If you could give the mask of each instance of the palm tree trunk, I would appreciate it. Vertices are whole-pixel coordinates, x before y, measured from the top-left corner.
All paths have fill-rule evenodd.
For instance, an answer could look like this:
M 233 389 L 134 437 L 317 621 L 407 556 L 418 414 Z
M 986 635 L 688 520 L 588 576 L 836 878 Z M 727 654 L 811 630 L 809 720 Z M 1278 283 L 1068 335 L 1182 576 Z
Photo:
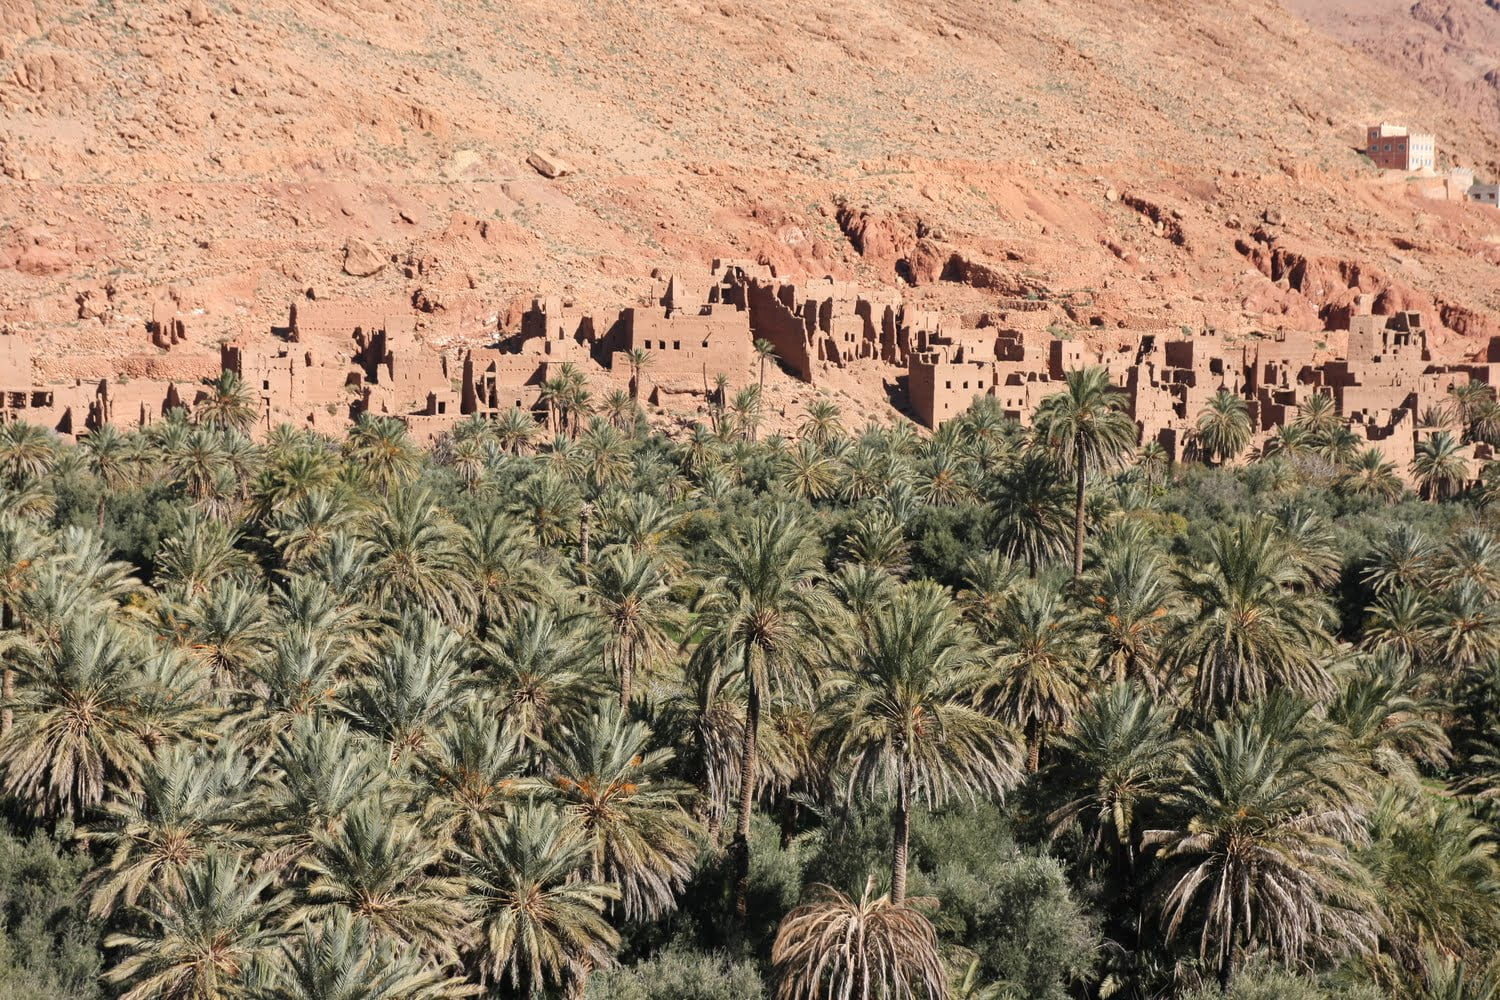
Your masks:
M 620 704 L 622 709 L 628 709 L 631 701 L 633 678 L 633 652 L 629 640 L 625 640 L 621 644 L 618 656 L 618 662 L 620 681 Z
M 735 914 L 742 923 L 748 915 L 749 868 L 750 856 L 749 835 L 757 756 L 757 741 L 760 710 L 760 696 L 753 679 L 748 684 L 741 764 L 739 807 L 736 830 L 731 846 L 731 851 L 734 857 L 736 877 L 735 896 Z
M 1075 461 L 1077 467 L 1074 539 L 1073 579 L 1077 580 L 1082 573 L 1084 556 L 1085 510 L 1085 481 L 1086 475 L 1081 442 L 1076 451 Z
M 0 739 L 8 735 L 13 727 L 13 710 L 9 705 L 15 694 L 15 670 L 7 663 L 3 671 L 3 679 L 0 679 L 0 698 L 6 702 L 6 706 L 0 712 Z M 0 601 L 0 631 L 8 631 L 11 626 L 11 618 L 9 606 Z
M 1027 721 L 1025 729 L 1025 737 L 1027 749 L 1027 772 L 1034 775 L 1039 769 L 1039 762 L 1042 738 L 1040 723 L 1034 718 Z
M 906 897 L 909 848 L 909 823 L 910 795 L 908 778 L 904 766 L 898 780 L 898 793 L 894 819 L 893 854 L 891 888 L 891 899 L 893 903 L 899 905 L 903 903 Z
M 101 490 L 97 506 L 97 525 L 100 532 L 102 533 L 105 523 L 106 501 L 106 493 Z

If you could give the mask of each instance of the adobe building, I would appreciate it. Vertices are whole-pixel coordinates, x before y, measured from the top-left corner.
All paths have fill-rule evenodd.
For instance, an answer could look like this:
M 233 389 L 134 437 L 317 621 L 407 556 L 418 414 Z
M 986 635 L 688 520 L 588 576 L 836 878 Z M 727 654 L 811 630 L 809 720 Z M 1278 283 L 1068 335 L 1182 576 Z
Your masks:
M 623 347 L 611 357 L 610 367 L 617 371 L 630 370 L 628 352 L 639 348 L 649 352 L 652 360 L 641 376 L 649 385 L 641 387 L 642 398 L 656 398 L 659 392 L 708 392 L 717 375 L 723 374 L 733 381 L 743 381 L 750 367 L 753 355 L 749 314 L 743 290 L 744 281 L 738 267 L 717 262 L 706 289 L 693 288 L 683 277 L 673 274 L 661 279 L 648 304 L 623 310 L 620 317 Z
M 1383 122 L 1367 128 L 1365 152 L 1376 166 L 1382 169 L 1411 172 L 1436 169 L 1436 154 L 1435 137 L 1430 134 L 1413 134 L 1405 127 Z
M 1488 184 L 1475 183 L 1469 188 L 1468 195 L 1469 199 L 1482 205 L 1500 208 L 1500 183 L 1486 183 Z

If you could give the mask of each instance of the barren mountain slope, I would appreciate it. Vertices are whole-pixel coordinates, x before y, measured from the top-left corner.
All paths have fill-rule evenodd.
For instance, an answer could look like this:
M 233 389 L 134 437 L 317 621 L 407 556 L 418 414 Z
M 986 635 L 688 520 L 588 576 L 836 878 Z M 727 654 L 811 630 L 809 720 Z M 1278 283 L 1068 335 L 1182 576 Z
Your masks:
M 1458 112 L 1472 117 L 1492 133 L 1500 132 L 1500 0 L 1287 0 L 1288 7 L 1333 37 L 1407 71 L 1413 79 Z
M 896 286 L 945 308 L 980 309 L 1003 294 L 1052 298 L 1080 328 L 1212 322 L 1235 331 L 1334 322 L 1356 285 L 1444 320 L 1444 350 L 1469 351 L 1500 330 L 1500 214 L 1420 197 L 1421 183 L 1378 176 L 1353 149 L 1366 120 L 1400 119 L 1439 133 L 1443 148 L 1484 169 L 1500 159 L 1495 136 L 1468 110 L 1412 88 L 1391 63 L 1342 50 L 1272 0 L 1185 4 L 1163 0 L 831 0 L 826 4 L 611 0 L 232 0 L 8 0 L 0 15 L 0 321 L 44 344 L 49 377 L 129 372 L 188 378 L 214 368 L 216 338 L 265 332 L 295 295 L 383 297 L 417 302 L 439 338 L 476 334 L 538 290 L 614 306 L 635 297 L 652 266 L 701 266 L 713 256 L 758 256 L 790 274 L 832 274 Z M 149 302 L 169 296 L 206 311 L 204 339 L 162 356 L 143 336 Z M 353 237 L 393 262 L 368 278 L 343 274 L 344 246 Z M 537 148 L 553 148 L 577 170 L 547 181 L 523 162 Z

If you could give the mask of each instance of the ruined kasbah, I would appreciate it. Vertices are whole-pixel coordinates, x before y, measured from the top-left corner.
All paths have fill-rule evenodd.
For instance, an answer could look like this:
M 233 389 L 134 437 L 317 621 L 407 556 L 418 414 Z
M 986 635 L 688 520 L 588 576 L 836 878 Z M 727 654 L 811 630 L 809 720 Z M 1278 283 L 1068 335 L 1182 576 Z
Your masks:
M 815 389 L 837 371 L 858 365 L 880 372 L 892 407 L 930 429 L 957 417 L 978 397 L 993 396 L 1004 413 L 1024 425 L 1071 370 L 1102 365 L 1125 400 L 1143 441 L 1158 441 L 1173 460 L 1193 457 L 1196 418 L 1220 390 L 1246 401 L 1255 436 L 1240 460 L 1266 452 L 1273 436 L 1315 394 L 1330 396 L 1348 432 L 1405 473 L 1423 436 L 1439 432 L 1452 388 L 1473 381 L 1494 385 L 1500 339 L 1473 361 L 1434 363 L 1420 313 L 1373 314 L 1368 296 L 1355 303 L 1343 329 L 1230 336 L 1189 328 L 1095 331 L 1093 344 L 1055 335 L 1047 302 L 1003 301 L 983 315 L 953 316 L 905 305 L 896 291 L 875 293 L 830 278 L 798 284 L 778 278 L 768 266 L 719 260 L 699 276 L 659 275 L 638 304 L 595 316 L 557 297 L 536 297 L 512 330 L 492 329 L 485 342 L 438 349 L 420 327 L 421 314 L 412 309 L 345 301 L 302 300 L 289 305 L 286 324 L 265 337 L 223 343 L 221 368 L 237 374 L 259 406 L 258 435 L 283 422 L 334 435 L 365 414 L 395 416 L 421 443 L 435 445 L 462 420 L 520 410 L 541 419 L 547 410 L 544 385 L 563 371 L 582 372 L 593 385 L 628 389 L 656 413 L 689 427 L 727 393 L 756 381 L 758 340 L 773 346 L 777 365 Z M 150 425 L 175 408 L 192 409 L 208 387 L 146 378 L 35 384 L 33 352 L 23 336 L 0 336 L 0 421 L 27 421 L 76 438 L 106 424 L 128 429 Z M 192 319 L 167 304 L 154 309 L 142 335 L 166 352 L 192 337 Z M 1472 473 L 1491 455 L 1485 444 L 1467 445 Z M 649 355 L 646 365 L 631 364 L 636 349 Z

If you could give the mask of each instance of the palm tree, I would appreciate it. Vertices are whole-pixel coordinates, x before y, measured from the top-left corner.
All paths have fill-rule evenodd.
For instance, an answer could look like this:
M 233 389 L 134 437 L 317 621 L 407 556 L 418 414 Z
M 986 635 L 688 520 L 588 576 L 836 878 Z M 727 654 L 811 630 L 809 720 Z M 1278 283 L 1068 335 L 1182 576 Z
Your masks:
M 1463 452 L 1463 446 L 1447 431 L 1438 431 L 1417 443 L 1415 456 L 1410 466 L 1411 475 L 1417 480 L 1422 498 L 1435 501 L 1445 500 L 1461 489 L 1468 477 L 1468 460 Z
M 436 615 L 451 625 L 459 625 L 472 610 L 472 588 L 463 575 L 462 542 L 465 531 L 446 517 L 430 490 L 420 484 L 391 493 L 363 527 L 362 540 L 369 546 L 370 566 L 375 601 L 395 613 L 404 608 L 420 609 Z
M 593 623 L 579 615 L 563 616 L 540 604 L 527 604 L 505 622 L 491 639 L 481 646 L 478 661 L 483 683 L 498 701 L 501 716 L 513 726 L 524 750 L 545 745 L 553 732 L 583 712 L 606 682 L 598 670 L 603 637 Z
M 1313 394 L 1299 404 L 1291 426 L 1304 433 L 1310 446 L 1316 447 L 1330 439 L 1343 424 L 1333 397 L 1326 393 L 1319 392 Z
M 1253 435 L 1247 402 L 1240 396 L 1221 388 L 1206 404 L 1197 417 L 1196 432 L 1200 449 L 1209 461 L 1221 464 L 1232 460 L 1240 454 L 1249 443 Z
M 604 398 L 601 410 L 611 426 L 624 431 L 633 427 L 637 406 L 631 395 L 619 389 L 611 390 Z
M 1406 588 L 1427 590 L 1438 555 L 1436 545 L 1419 529 L 1407 524 L 1396 524 L 1376 546 L 1367 558 L 1363 581 L 1377 593 Z
M 1298 749 L 1250 724 L 1219 722 L 1190 745 L 1169 799 L 1185 819 L 1176 828 L 1147 831 L 1143 843 L 1159 850 L 1164 880 L 1162 902 L 1166 938 L 1173 939 L 1186 927 L 1197 929 L 1199 958 L 1215 963 L 1221 988 L 1229 984 L 1243 951 L 1256 944 L 1281 961 L 1294 964 L 1313 954 L 1365 954 L 1375 949 L 1380 910 L 1367 876 L 1345 847 L 1361 837 L 1356 791 L 1343 791 L 1299 765 Z
M 1065 390 L 1044 399 L 1037 409 L 1034 422 L 1038 440 L 1049 448 L 1061 469 L 1074 475 L 1073 576 L 1076 581 L 1083 571 L 1086 479 L 1089 473 L 1104 471 L 1120 463 L 1136 445 L 1138 430 L 1126 411 L 1126 397 L 1111 385 L 1108 371 L 1101 366 L 1068 372 Z
M 840 420 L 840 409 L 833 401 L 824 397 L 820 397 L 808 405 L 806 419 L 798 430 L 798 435 L 821 447 L 840 435 L 842 431 Z
M 1443 706 L 1432 697 L 1421 693 L 1423 678 L 1411 674 L 1406 658 L 1383 649 L 1380 655 L 1362 659 L 1364 669 L 1345 678 L 1337 695 L 1325 708 L 1328 721 L 1339 728 L 1340 752 L 1372 772 L 1415 790 L 1421 782 L 1419 766 L 1442 767 L 1452 755 L 1448 737 L 1440 723 Z
M 248 569 L 252 563 L 249 554 L 239 548 L 240 534 L 220 521 L 191 510 L 184 515 L 175 532 L 163 540 L 156 556 L 156 567 L 159 577 L 183 598 L 203 597 L 211 593 L 219 582 Z
M 532 555 L 536 548 L 535 541 L 520 525 L 499 510 L 485 514 L 477 514 L 466 522 L 466 531 L 459 536 L 460 571 L 474 595 L 476 615 L 475 637 L 483 641 L 492 629 L 505 621 L 544 587 L 543 570 Z
M 144 767 L 138 796 L 113 796 L 102 802 L 102 819 L 86 833 L 88 842 L 102 845 L 109 853 L 108 861 L 94 872 L 90 913 L 101 918 L 112 914 L 119 903 L 134 907 L 147 889 L 181 891 L 187 868 L 215 851 L 225 853 L 248 848 L 253 842 L 250 794 L 256 770 L 232 743 L 210 751 L 183 745 L 171 747 Z
M 533 415 L 520 409 L 513 408 L 504 411 L 496 418 L 493 431 L 496 441 L 507 451 L 513 455 L 519 455 L 525 453 L 537 431 L 537 424 Z
M 307 882 L 298 892 L 290 920 L 298 922 L 344 913 L 364 919 L 373 933 L 396 945 L 409 945 L 441 963 L 455 960 L 468 918 L 463 902 L 464 883 L 458 878 L 440 873 L 441 850 L 410 822 L 377 802 L 364 802 L 343 816 L 333 830 L 314 833 L 314 849 L 299 861 Z
M 111 425 L 105 424 L 82 439 L 79 446 L 87 456 L 90 471 L 99 480 L 102 487 L 97 506 L 97 521 L 99 529 L 103 530 L 107 499 L 121 490 L 134 479 L 134 464 L 131 459 L 132 445 L 127 438 Z
M 13 491 L 41 478 L 48 470 L 56 457 L 57 448 L 54 435 L 39 426 L 17 420 L 0 425 L 0 480 Z
M 1031 453 L 1006 463 L 988 490 L 992 500 L 988 532 L 994 544 L 1010 558 L 1024 561 L 1031 575 L 1035 576 L 1042 564 L 1065 553 L 1070 530 L 1068 490 L 1054 461 L 1046 455 Z
M 235 994 L 248 968 L 271 957 L 281 934 L 275 918 L 279 900 L 261 901 L 274 880 L 271 872 L 258 875 L 238 858 L 212 853 L 185 870 L 180 886 L 153 888 L 140 912 L 143 930 L 136 934 L 114 933 L 104 941 L 106 948 L 120 949 L 125 957 L 105 975 L 110 982 L 128 987 L 121 1000 L 153 1000 L 162 996 L 191 1000 L 214 1000 Z
M 815 901 L 795 908 L 781 921 L 770 955 L 779 981 L 777 1000 L 818 1000 L 825 997 L 852 998 L 916 998 L 923 995 L 929 1000 L 944 1000 L 947 995 L 946 977 L 933 925 L 915 905 L 919 902 L 899 903 L 886 896 L 873 895 L 873 877 L 858 902 L 827 886 L 820 886 Z
M 374 934 L 368 922 L 337 910 L 325 919 L 304 924 L 299 935 L 283 937 L 278 953 L 253 965 L 246 980 L 247 1000 L 452 1000 L 481 993 L 482 988 L 432 968 L 413 952 Z
M 217 378 L 204 382 L 211 390 L 194 404 L 194 415 L 199 423 L 240 434 L 248 434 L 258 419 L 258 411 L 247 388 L 237 373 L 225 369 Z
M 608 698 L 600 700 L 592 713 L 576 722 L 549 750 L 546 771 L 551 799 L 582 828 L 588 847 L 590 881 L 609 883 L 618 889 L 626 920 L 655 919 L 676 907 L 676 900 L 692 870 L 697 854 L 697 824 L 682 807 L 691 787 L 672 780 L 667 773 L 673 755 L 670 749 L 650 749 L 653 734 L 645 724 L 629 720 L 625 707 Z
M 639 399 L 642 372 L 653 363 L 653 356 L 647 349 L 637 347 L 630 350 L 627 355 L 631 370 L 630 400 L 635 401 Z
M 590 842 L 580 825 L 556 809 L 530 804 L 512 810 L 504 821 L 481 829 L 475 849 L 460 852 L 462 869 L 469 883 L 469 898 L 479 922 L 476 955 L 485 982 L 508 980 L 512 987 L 536 996 L 550 983 L 569 986 L 572 995 L 580 995 L 589 970 L 611 963 L 620 937 L 602 916 L 607 904 L 620 896 L 615 887 L 587 878 Z
M 633 683 L 637 675 L 649 676 L 655 661 L 674 645 L 671 635 L 682 623 L 666 577 L 652 557 L 621 546 L 614 546 L 608 550 L 590 575 L 588 583 L 592 602 L 604 619 L 606 632 L 605 655 L 619 684 L 619 703 L 628 708 L 633 692 Z
M 1193 682 L 1195 708 L 1205 717 L 1262 696 L 1278 685 L 1311 696 L 1329 691 L 1329 678 L 1318 654 L 1328 641 L 1322 625 L 1328 612 L 1322 598 L 1293 589 L 1304 579 L 1301 569 L 1287 555 L 1270 518 L 1259 518 L 1221 527 L 1210 537 L 1206 562 L 1182 576 L 1181 586 L 1190 606 L 1176 635 L 1175 667 Z
M 1347 494 L 1372 500 L 1391 501 L 1398 499 L 1405 490 L 1394 464 L 1385 460 L 1382 454 L 1375 448 L 1368 448 L 1362 452 L 1351 467 L 1345 471 L 1339 482 L 1340 488 Z
M 999 795 L 1021 779 L 1014 742 L 1004 726 L 972 707 L 974 695 L 984 684 L 988 671 L 970 631 L 965 627 L 949 594 L 934 583 L 910 585 L 874 611 L 846 675 L 832 681 L 831 696 L 820 709 L 832 760 L 848 770 L 849 796 L 858 788 L 893 798 L 893 844 L 890 898 L 894 906 L 905 904 L 910 811 L 914 799 L 934 808 L 958 796 Z
M 0 514 L 0 643 L 5 643 L 14 638 L 10 631 L 16 627 L 19 611 L 33 581 L 37 567 L 47 551 L 43 536 L 34 530 L 29 523 L 15 516 Z M 16 673 L 12 654 L 6 653 L 0 689 L 0 740 L 10 733 L 13 724 Z
M 1000 716 L 1024 731 L 1027 754 L 1026 765 L 1028 774 L 1038 771 L 1042 746 L 1049 731 L 1067 726 L 1087 686 L 1086 672 L 1091 653 L 1082 619 L 1065 607 L 1052 589 L 1032 584 L 1020 588 L 1002 607 L 995 650 L 1000 660 L 994 681 L 984 695 L 984 703 Z
M 34 648 L 15 665 L 25 686 L 13 703 L 16 711 L 14 728 L 0 744 L 0 765 L 6 792 L 30 803 L 38 813 L 73 816 L 100 803 L 109 784 L 134 789 L 150 751 L 141 722 L 138 681 L 145 656 L 136 637 L 114 622 L 93 613 L 80 613 L 62 625 L 57 643 Z
M 837 462 L 809 438 L 799 442 L 789 455 L 783 479 L 792 495 L 809 500 L 824 500 L 834 493 L 838 484 Z
M 1405 587 L 1383 593 L 1369 609 L 1362 642 L 1368 649 L 1390 649 L 1403 656 L 1414 665 L 1425 665 L 1434 649 L 1439 621 L 1438 608 L 1428 594 L 1412 588 Z
M 1139 547 L 1129 546 L 1109 551 L 1088 579 L 1087 592 L 1095 596 L 1084 607 L 1085 618 L 1096 637 L 1106 674 L 1117 684 L 1131 678 L 1140 680 L 1153 690 L 1159 687 L 1158 667 L 1182 601 L 1160 557 Z
M 734 426 L 744 440 L 754 441 L 761 416 L 762 392 L 760 386 L 746 386 L 735 394 L 730 409 L 734 419 Z
M 456 703 L 461 702 L 460 687 L 467 679 L 467 649 L 461 637 L 434 618 L 416 611 L 407 611 L 390 640 L 376 653 L 365 675 L 347 697 L 347 713 L 361 728 L 385 742 L 392 763 L 408 761 L 413 754 L 420 753 Z
M 765 373 L 767 361 L 777 357 L 777 351 L 773 343 L 763 338 L 756 338 L 752 346 L 759 363 L 759 372 L 758 387 L 761 395 L 764 394 Z
M 1063 787 L 1078 789 L 1082 793 L 1049 814 L 1054 838 L 1077 823 L 1088 833 L 1090 850 L 1096 857 L 1109 842 L 1128 867 L 1134 867 L 1138 812 L 1163 794 L 1181 751 L 1172 733 L 1170 708 L 1152 699 L 1140 685 L 1119 682 L 1093 695 L 1074 717 L 1073 726 L 1061 737 L 1060 748 L 1065 763 Z
M 527 760 L 517 728 L 496 718 L 489 703 L 474 698 L 451 713 L 444 727 L 424 747 L 415 766 L 423 785 L 422 826 L 435 840 L 469 850 L 475 848 L 479 831 L 501 820 L 520 793 L 535 786 L 522 776 Z
M 420 455 L 410 440 L 405 424 L 395 418 L 365 414 L 350 432 L 345 445 L 345 451 L 368 482 L 383 495 L 413 479 L 420 464 Z
M 737 862 L 736 912 L 743 919 L 746 915 L 749 869 L 749 830 L 757 766 L 757 744 L 763 695 L 783 690 L 797 692 L 806 686 L 808 661 L 833 620 L 833 604 L 819 584 L 823 569 L 815 541 L 790 510 L 779 506 L 754 518 L 746 530 L 731 530 L 716 541 L 716 572 L 707 589 L 697 624 L 704 637 L 695 655 L 713 659 L 739 672 L 745 685 L 745 718 L 742 745 L 737 827 L 732 848 Z

